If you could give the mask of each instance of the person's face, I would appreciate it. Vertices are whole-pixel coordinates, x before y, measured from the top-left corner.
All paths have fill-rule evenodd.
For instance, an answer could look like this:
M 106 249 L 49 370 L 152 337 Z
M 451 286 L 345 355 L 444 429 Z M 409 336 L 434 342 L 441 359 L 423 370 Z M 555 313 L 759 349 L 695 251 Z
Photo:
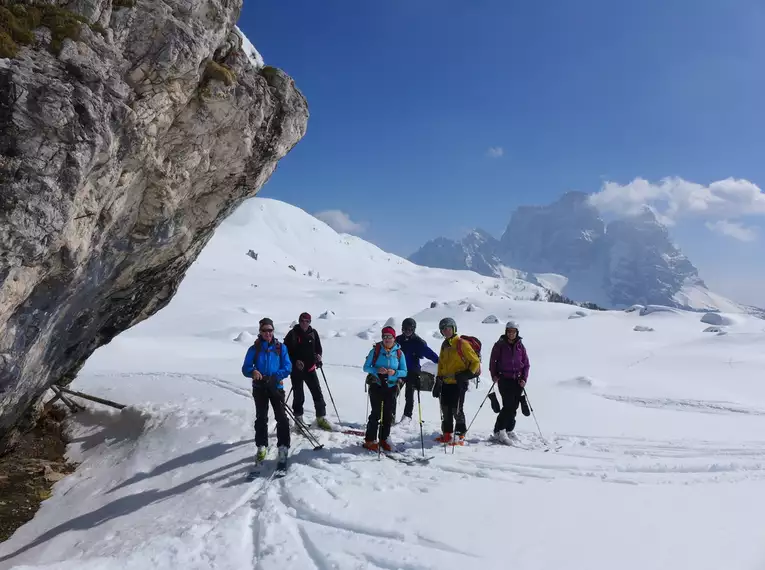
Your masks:
M 303 331 L 307 331 L 311 323 L 310 319 L 301 318 L 299 321 L 299 325 L 300 327 Z
M 413 327 L 405 327 L 407 328 L 403 328 L 403 332 L 404 336 L 409 337 L 410 337 L 414 334 L 415 330 Z
M 394 344 L 395 340 L 394 336 L 390 334 L 383 334 L 382 337 L 383 344 L 386 348 L 390 349 Z
M 454 334 L 454 330 L 452 326 L 445 326 L 441 331 L 442 335 L 446 338 L 450 338 L 455 335 Z
M 260 333 L 263 339 L 269 342 L 274 339 L 273 338 L 274 330 L 270 325 L 265 325 L 264 327 L 260 328 Z
M 506 334 L 509 340 L 511 341 L 515 340 L 518 334 L 518 333 L 517 329 L 516 329 L 510 328 L 512 329 L 506 329 Z

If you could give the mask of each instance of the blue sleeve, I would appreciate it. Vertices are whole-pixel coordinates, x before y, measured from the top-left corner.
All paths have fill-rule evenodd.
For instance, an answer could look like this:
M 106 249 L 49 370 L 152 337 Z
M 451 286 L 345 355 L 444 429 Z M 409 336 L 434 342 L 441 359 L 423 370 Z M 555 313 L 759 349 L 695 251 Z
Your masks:
M 402 351 L 402 357 L 398 359 L 398 368 L 395 377 L 398 378 L 404 378 L 407 376 L 408 372 L 405 355 L 404 356 Z
M 242 374 L 248 378 L 252 378 L 252 375 L 255 369 L 254 356 L 255 358 L 255 347 L 251 346 L 246 353 L 242 367 Z
M 426 358 L 432 362 L 437 364 L 439 359 L 437 354 L 429 347 L 427 343 L 423 340 L 422 350 L 423 348 L 422 356 Z
M 276 377 L 280 380 L 282 380 L 287 377 L 291 373 L 292 367 L 291 361 L 289 357 L 288 350 L 287 351 L 283 345 L 281 352 L 280 367 L 276 373 Z
M 374 356 L 374 347 L 368 354 L 363 367 L 363 371 L 369 374 L 371 374 L 377 377 L 377 373 L 375 368 L 374 368 L 372 360 Z

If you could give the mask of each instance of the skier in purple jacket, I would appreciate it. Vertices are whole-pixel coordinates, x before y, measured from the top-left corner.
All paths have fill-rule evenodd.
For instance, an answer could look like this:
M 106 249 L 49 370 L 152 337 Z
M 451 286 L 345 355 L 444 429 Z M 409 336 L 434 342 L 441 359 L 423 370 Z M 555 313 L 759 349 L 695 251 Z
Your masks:
M 513 431 L 515 427 L 517 409 L 520 403 L 527 380 L 530 366 L 528 356 L 519 333 L 517 322 L 511 321 L 506 324 L 505 334 L 494 344 L 490 359 L 490 371 L 492 379 L 498 389 L 502 399 L 502 407 L 495 423 L 493 439 L 505 444 L 511 444 L 516 437 Z

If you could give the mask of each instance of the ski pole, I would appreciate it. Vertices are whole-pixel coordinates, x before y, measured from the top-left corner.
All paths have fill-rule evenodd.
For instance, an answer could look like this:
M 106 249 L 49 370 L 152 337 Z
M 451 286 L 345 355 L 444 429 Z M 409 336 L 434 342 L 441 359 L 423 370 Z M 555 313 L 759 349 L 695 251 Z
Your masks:
M 478 415 L 485 402 L 488 398 L 490 393 L 494 390 L 496 384 L 492 382 L 492 385 L 481 403 L 475 415 L 471 421 L 471 422 L 467 428 L 466 433 L 469 431 Z
M 526 398 L 528 405 L 536 424 L 540 437 L 545 444 L 549 446 L 549 444 L 542 434 L 541 430 L 538 423 L 534 410 L 524 386 L 523 393 Z
M 324 447 L 308 429 L 308 428 L 298 421 L 293 412 L 286 404 L 286 402 L 282 402 L 284 409 L 288 415 L 298 427 L 304 437 L 314 446 L 314 450 L 318 450 Z
M 421 445 L 423 457 L 425 456 L 424 449 L 424 439 L 423 428 L 422 411 L 421 407 L 420 388 L 419 383 L 417 387 L 418 407 L 419 418 L 421 437 Z
M 323 367 L 318 368 L 321 372 L 323 378 L 334 409 L 339 423 L 342 424 L 342 422 L 339 416 L 336 405 L 335 404 L 332 393 L 330 388 L 325 374 L 323 371 Z
M 378 429 L 378 459 L 382 458 L 381 457 L 381 444 L 382 440 L 381 435 L 383 427 L 384 411 L 384 398 L 381 393 L 381 399 L 380 406 L 381 410 L 380 417 L 380 421 Z

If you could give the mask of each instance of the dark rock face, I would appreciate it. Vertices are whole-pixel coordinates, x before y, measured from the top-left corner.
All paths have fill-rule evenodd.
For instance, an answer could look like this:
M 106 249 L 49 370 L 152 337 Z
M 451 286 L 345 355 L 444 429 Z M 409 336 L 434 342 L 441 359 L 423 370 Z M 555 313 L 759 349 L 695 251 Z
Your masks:
M 139 0 L 135 3 L 106 0 L 74 0 L 60 5 L 85 17 L 93 26 L 82 25 L 77 42 L 66 38 L 57 57 L 49 50 L 50 32 L 45 28 L 35 29 L 36 44 L 21 46 L 15 59 L 0 59 L 0 452 L 11 443 L 50 383 L 73 378 L 91 353 L 116 335 L 152 315 L 171 300 L 186 271 L 219 225 L 242 201 L 255 195 L 273 172 L 277 164 L 307 132 L 307 103 L 290 78 L 275 68 L 257 66 L 242 50 L 242 38 L 234 28 L 243 0 Z

